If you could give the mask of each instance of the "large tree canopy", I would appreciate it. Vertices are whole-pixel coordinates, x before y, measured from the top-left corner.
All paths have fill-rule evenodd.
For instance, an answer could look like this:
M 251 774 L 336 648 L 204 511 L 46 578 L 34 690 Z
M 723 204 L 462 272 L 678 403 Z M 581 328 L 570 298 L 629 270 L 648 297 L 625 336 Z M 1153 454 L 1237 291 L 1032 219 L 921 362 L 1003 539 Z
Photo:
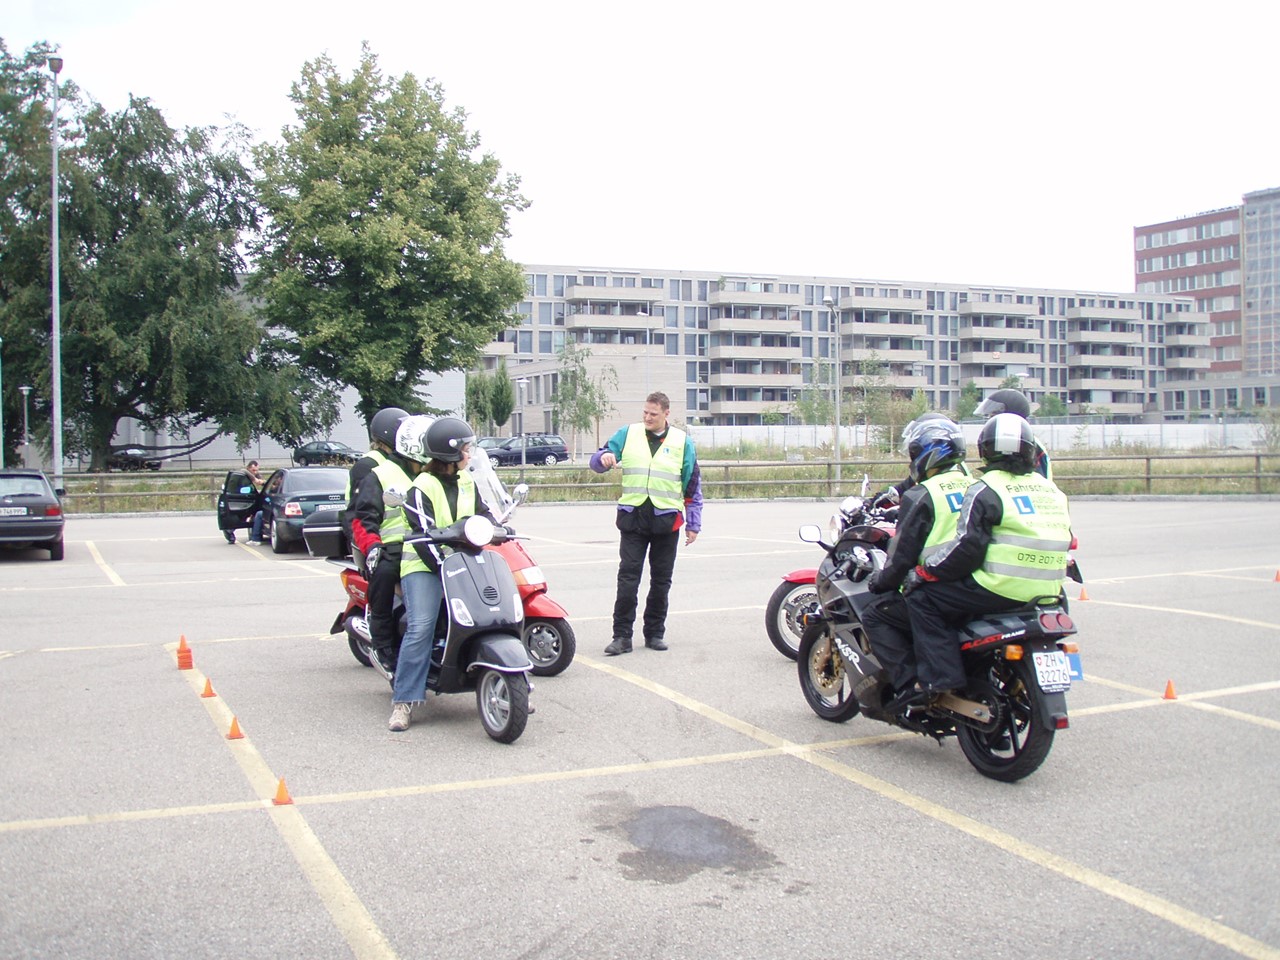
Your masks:
M 420 407 L 417 391 L 426 373 L 473 367 L 481 349 L 510 322 L 510 311 L 524 293 L 522 271 L 502 253 L 509 213 L 525 206 L 515 177 L 502 177 L 496 158 L 478 154 L 479 138 L 466 130 L 461 110 L 446 111 L 441 86 L 414 77 L 384 78 L 367 46 L 352 76 L 343 78 L 327 56 L 307 64 L 292 91 L 299 125 L 284 128 L 282 144 L 259 147 L 259 196 L 267 221 L 256 250 L 258 269 L 250 289 L 259 297 L 268 328 L 281 333 L 274 347 L 328 385 L 353 387 L 360 393 L 359 410 L 367 419 L 382 406 Z
M 212 128 L 175 132 L 147 100 L 135 97 L 117 114 L 82 99 L 67 87 L 60 119 L 59 192 L 62 393 L 66 452 L 90 452 L 93 468 L 102 468 L 119 420 L 130 416 L 157 430 L 207 420 L 247 442 L 255 432 L 292 440 L 308 429 L 299 404 L 311 389 L 292 368 L 276 369 L 257 359 L 261 330 L 235 293 L 243 266 L 237 247 L 243 233 L 257 225 L 252 180 L 241 158 L 246 149 L 238 130 L 225 137 Z M 17 412 L 16 386 L 33 384 L 33 423 L 41 436 L 48 436 L 51 320 L 50 267 L 50 76 L 44 69 L 49 46 L 35 46 L 20 60 L 10 57 L 0 41 L 0 169 L 6 201 L 0 231 L 0 335 L 5 339 L 5 413 Z M 17 439 L 9 425 L 18 418 L 6 415 L 6 441 Z

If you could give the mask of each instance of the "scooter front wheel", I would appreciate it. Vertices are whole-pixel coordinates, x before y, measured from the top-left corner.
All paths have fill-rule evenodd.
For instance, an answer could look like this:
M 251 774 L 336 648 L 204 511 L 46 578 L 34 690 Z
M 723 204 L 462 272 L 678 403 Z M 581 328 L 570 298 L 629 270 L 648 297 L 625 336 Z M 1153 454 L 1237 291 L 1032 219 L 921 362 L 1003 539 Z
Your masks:
M 564 618 L 538 618 L 525 621 L 523 640 L 533 665 L 532 672 L 538 676 L 554 676 L 563 672 L 572 661 L 576 652 L 576 638 L 570 623 Z
M 482 669 L 476 687 L 477 707 L 481 722 L 487 734 L 496 741 L 510 744 L 520 737 L 526 726 L 529 710 L 529 685 L 527 677 L 522 673 L 505 673 L 490 669 Z

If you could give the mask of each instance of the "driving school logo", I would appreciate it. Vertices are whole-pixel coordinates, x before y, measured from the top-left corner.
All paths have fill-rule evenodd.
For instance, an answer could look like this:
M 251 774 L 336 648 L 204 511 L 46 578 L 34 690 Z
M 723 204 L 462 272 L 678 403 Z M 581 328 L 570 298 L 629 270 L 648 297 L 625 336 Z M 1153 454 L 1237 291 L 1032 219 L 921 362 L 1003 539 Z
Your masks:
M 1036 512 L 1031 497 L 1023 495 L 1021 496 L 1016 496 L 1012 499 L 1019 514 L 1024 515 L 1034 514 Z

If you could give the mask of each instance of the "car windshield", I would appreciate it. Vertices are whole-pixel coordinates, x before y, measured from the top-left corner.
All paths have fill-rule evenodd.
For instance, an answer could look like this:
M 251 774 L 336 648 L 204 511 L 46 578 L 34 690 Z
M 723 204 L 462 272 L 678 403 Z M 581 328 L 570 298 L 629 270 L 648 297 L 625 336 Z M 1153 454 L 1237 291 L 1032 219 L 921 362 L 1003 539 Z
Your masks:
M 332 493 L 345 491 L 349 472 L 343 468 L 322 468 L 308 467 L 289 471 L 283 486 L 284 491 L 291 494 L 310 493 Z
M 0 475 L 0 496 L 52 496 L 43 480 L 37 477 L 4 475 Z

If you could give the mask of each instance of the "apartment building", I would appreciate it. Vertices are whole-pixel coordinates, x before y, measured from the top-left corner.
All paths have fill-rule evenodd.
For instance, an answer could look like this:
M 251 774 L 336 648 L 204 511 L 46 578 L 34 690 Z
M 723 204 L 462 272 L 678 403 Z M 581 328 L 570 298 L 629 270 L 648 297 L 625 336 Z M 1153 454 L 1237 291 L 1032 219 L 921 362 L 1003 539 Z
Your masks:
M 711 426 L 795 421 L 795 403 L 805 389 L 830 389 L 838 354 L 841 385 L 855 391 L 868 375 L 866 361 L 878 364 L 877 379 L 905 396 L 920 389 L 933 409 L 954 409 L 962 388 L 972 380 L 985 394 L 1013 375 L 1020 378 L 1034 405 L 1049 394 L 1061 398 L 1073 413 L 1106 411 L 1120 421 L 1158 414 L 1166 383 L 1201 379 L 1210 366 L 1209 320 L 1188 296 L 859 280 L 844 278 L 563 265 L 526 265 L 527 299 L 519 306 L 520 325 L 504 332 L 486 351 L 485 368 L 505 362 L 512 377 L 524 382 L 513 429 L 533 431 L 553 428 L 552 402 L 560 349 L 570 340 L 590 350 L 589 368 L 616 376 L 615 413 L 601 427 L 602 434 L 636 418 L 646 392 L 658 388 L 669 394 L 676 419 Z

